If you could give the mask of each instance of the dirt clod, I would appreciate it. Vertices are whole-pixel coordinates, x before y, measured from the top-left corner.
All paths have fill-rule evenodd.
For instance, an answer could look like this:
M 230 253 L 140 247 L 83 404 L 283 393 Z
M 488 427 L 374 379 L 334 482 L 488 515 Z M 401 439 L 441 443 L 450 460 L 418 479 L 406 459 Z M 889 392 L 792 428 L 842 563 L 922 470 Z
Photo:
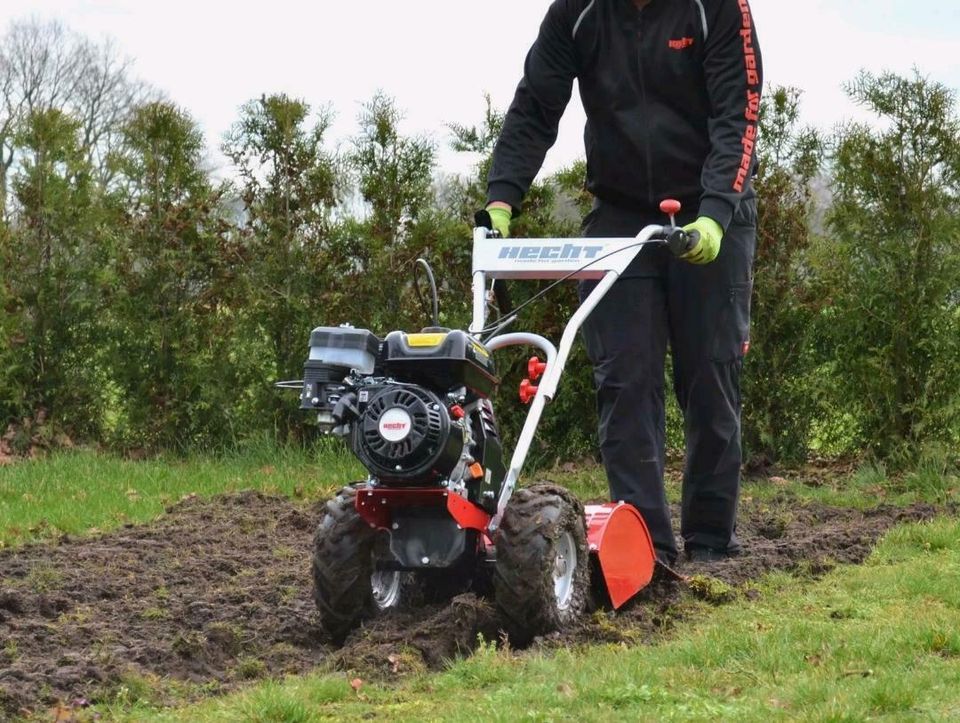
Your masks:
M 20 613 L 24 612 L 24 606 L 22 597 L 16 590 L 4 590 L 0 592 L 0 610 L 4 610 L 13 613 Z
M 68 540 L 0 552 L 0 720 L 76 700 L 94 704 L 116 697 L 130 680 L 157 681 L 167 678 L 195 684 L 198 696 L 209 690 L 226 691 L 250 679 L 304 672 L 324 663 L 349 672 L 360 680 L 389 679 L 441 666 L 474 650 L 480 640 L 499 641 L 500 627 L 491 602 L 468 592 L 446 604 L 390 612 L 354 631 L 339 650 L 323 636 L 311 597 L 310 540 L 320 507 L 304 508 L 286 499 L 245 492 L 208 500 L 190 497 L 176 504 L 155 524 L 127 528 L 94 538 Z M 940 512 L 935 507 L 879 508 L 866 513 L 800 503 L 787 496 L 773 502 L 743 504 L 738 534 L 746 551 L 739 557 L 719 562 L 680 566 L 684 576 L 702 575 L 732 591 L 770 570 L 787 570 L 819 576 L 837 564 L 862 562 L 880 535 L 897 522 L 928 519 Z M 587 615 L 573 628 L 535 642 L 539 649 L 601 640 L 640 645 L 682 622 L 685 587 L 664 579 L 651 586 L 622 611 Z

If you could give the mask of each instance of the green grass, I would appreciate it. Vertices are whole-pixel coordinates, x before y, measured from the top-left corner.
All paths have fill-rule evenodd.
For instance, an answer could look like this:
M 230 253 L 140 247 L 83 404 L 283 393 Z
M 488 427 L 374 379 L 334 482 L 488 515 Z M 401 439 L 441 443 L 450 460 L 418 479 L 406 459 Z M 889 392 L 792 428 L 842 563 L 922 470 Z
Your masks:
M 0 548 L 57 538 L 65 534 L 78 535 L 105 532 L 126 524 L 147 522 L 162 514 L 167 506 L 188 495 L 208 496 L 250 488 L 306 500 L 324 499 L 342 484 L 366 476 L 343 445 L 335 442 L 314 454 L 262 443 L 228 455 L 132 461 L 93 452 L 69 452 L 0 468 Z M 917 501 L 942 502 L 960 500 L 960 479 L 953 468 L 927 463 L 912 474 L 890 478 L 883 469 L 868 464 L 852 474 L 810 483 L 810 470 L 787 471 L 777 483 L 766 480 L 749 480 L 744 485 L 743 498 L 767 499 L 786 493 L 798 499 L 864 509 L 883 503 L 902 505 Z M 602 467 L 590 463 L 530 472 L 529 479 L 550 479 L 565 485 L 584 500 L 605 499 L 608 493 Z M 669 497 L 676 502 L 680 497 L 679 470 L 675 464 L 668 475 L 667 488 Z
M 93 452 L 69 452 L 0 468 L 0 548 L 53 539 L 65 534 L 78 535 L 109 531 L 125 524 L 147 522 L 162 514 L 167 506 L 189 495 L 210 496 L 226 492 L 253 489 L 308 500 L 326 498 L 342 484 L 363 477 L 361 469 L 347 452 L 337 447 L 311 454 L 304 451 L 263 446 L 219 457 L 170 458 L 135 462 Z
M 744 480 L 741 495 L 745 501 L 755 500 L 765 501 L 785 495 L 802 502 L 815 502 L 826 505 L 865 510 L 884 504 L 903 506 L 919 502 L 938 504 L 960 501 L 960 472 L 954 464 L 926 460 L 913 472 L 890 476 L 881 465 L 866 462 L 849 473 L 840 466 L 835 474 L 828 467 L 819 470 L 809 466 L 777 471 L 768 477 L 751 478 Z M 608 494 L 603 468 L 590 462 L 554 470 L 538 472 L 530 476 L 535 479 L 550 479 L 569 488 L 584 500 L 604 500 Z M 673 502 L 680 502 L 681 470 L 679 461 L 668 465 L 666 484 L 668 498 Z
M 344 675 L 318 675 L 259 684 L 242 693 L 175 710 L 124 707 L 101 710 L 108 717 L 124 720 L 193 721 L 314 721 L 336 719 L 547 721 L 664 720 L 705 721 L 832 720 L 956 720 L 960 715 L 960 521 L 943 519 L 892 530 L 865 566 L 840 568 L 815 583 L 781 574 L 764 580 L 759 601 L 743 601 L 716 608 L 703 606 L 696 621 L 685 625 L 672 639 L 654 646 L 602 646 L 517 657 L 487 644 L 470 659 L 458 662 L 444 673 L 415 677 L 395 686 L 365 683 L 357 693 Z

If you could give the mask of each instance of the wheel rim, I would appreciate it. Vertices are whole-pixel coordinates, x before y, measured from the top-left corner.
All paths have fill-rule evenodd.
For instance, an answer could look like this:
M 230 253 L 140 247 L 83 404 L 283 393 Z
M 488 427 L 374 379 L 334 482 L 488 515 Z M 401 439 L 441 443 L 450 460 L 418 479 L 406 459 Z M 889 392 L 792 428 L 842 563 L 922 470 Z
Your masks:
M 400 600 L 401 580 L 401 573 L 397 571 L 375 571 L 371 577 L 372 594 L 376 605 L 378 609 L 383 610 L 397 606 Z
M 577 565 L 577 550 L 573 536 L 568 532 L 563 532 L 557 543 L 553 575 L 555 595 L 558 610 L 564 611 L 569 608 L 573 594 L 574 576 Z

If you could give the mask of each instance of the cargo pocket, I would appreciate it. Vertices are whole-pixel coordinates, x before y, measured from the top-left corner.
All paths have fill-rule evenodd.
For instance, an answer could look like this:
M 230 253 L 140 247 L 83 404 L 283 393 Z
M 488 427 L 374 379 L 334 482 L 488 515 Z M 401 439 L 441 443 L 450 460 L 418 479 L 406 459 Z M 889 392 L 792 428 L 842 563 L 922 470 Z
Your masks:
M 752 285 L 748 281 L 731 285 L 723 301 L 718 317 L 718 323 L 715 330 L 711 359 L 716 362 L 725 363 L 742 359 L 749 350 L 750 338 L 750 309 Z

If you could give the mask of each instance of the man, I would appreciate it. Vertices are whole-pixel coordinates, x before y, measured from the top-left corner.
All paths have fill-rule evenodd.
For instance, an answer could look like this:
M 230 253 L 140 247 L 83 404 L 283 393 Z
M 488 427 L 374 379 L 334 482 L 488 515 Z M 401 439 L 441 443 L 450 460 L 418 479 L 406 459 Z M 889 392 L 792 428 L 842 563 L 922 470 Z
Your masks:
M 684 415 L 687 456 L 683 483 L 681 533 L 688 559 L 717 560 L 740 552 L 734 529 L 740 480 L 740 372 L 749 344 L 750 299 L 757 208 L 751 184 L 762 78 L 761 57 L 748 0 L 556 0 L 550 7 L 525 64 L 525 71 L 495 150 L 488 188 L 488 209 L 495 227 L 505 234 L 555 138 L 576 78 L 587 117 L 585 135 L 589 189 L 596 199 L 583 225 L 586 237 L 632 237 L 648 223 L 664 223 L 658 202 L 673 197 L 683 202 L 682 221 L 700 233 L 700 244 L 681 260 L 659 247 L 644 249 L 585 324 L 584 336 L 597 387 L 600 444 L 612 498 L 635 504 L 647 521 L 660 559 L 670 564 L 679 556 L 662 483 L 665 457 L 664 364 L 668 338 L 672 349 L 675 392 Z M 593 286 L 582 284 L 581 299 Z

